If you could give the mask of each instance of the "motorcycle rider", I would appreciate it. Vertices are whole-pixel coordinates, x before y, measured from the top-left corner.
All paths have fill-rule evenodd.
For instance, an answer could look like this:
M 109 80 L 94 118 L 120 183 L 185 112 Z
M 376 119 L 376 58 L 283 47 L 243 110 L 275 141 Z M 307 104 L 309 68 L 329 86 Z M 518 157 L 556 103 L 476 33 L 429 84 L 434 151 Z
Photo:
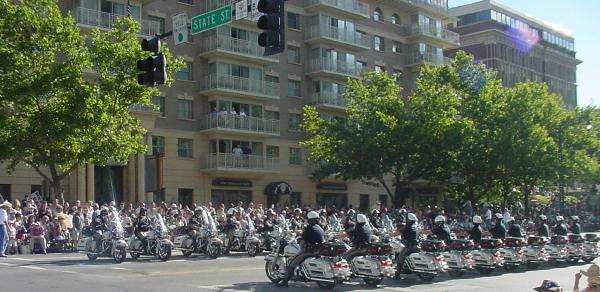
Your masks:
M 373 209 L 371 213 L 371 215 L 370 222 L 373 227 L 378 229 L 384 226 L 381 218 L 379 210 L 375 209 Z
M 351 229 L 346 231 L 346 236 L 350 238 L 352 242 L 352 248 L 346 252 L 347 253 L 343 256 L 349 263 L 354 257 L 359 256 L 366 255 L 368 246 L 371 242 L 371 231 L 369 227 L 367 217 L 363 214 L 358 214 L 356 220 L 356 225 Z
M 563 216 L 556 216 L 556 224 L 553 229 L 553 232 L 557 235 L 566 236 L 568 231 L 567 232 L 567 228 L 566 224 L 564 224 L 563 220 L 564 220 Z
M 572 216 L 571 219 L 572 219 L 571 223 L 570 228 L 571 233 L 575 234 L 580 235 L 581 231 L 581 228 L 579 222 L 579 217 L 577 216 Z
M 405 224 L 400 225 L 401 241 L 405 247 L 399 255 L 399 259 L 397 263 L 399 265 L 397 273 L 401 270 L 405 260 L 409 255 L 415 252 L 418 252 L 419 232 L 416 215 L 413 213 L 407 213 L 406 216 Z
M 106 207 L 102 207 L 98 216 L 95 217 L 93 221 L 93 225 L 92 225 L 95 232 L 94 234 L 94 238 L 96 241 L 96 248 L 97 252 L 101 252 L 102 250 L 102 234 L 103 232 L 108 230 L 108 224 L 109 220 L 108 215 L 108 208 Z
M 304 227 L 305 221 L 303 216 L 302 211 L 299 207 L 294 210 L 294 214 L 291 220 L 291 226 L 293 230 L 300 230 Z
M 546 224 L 547 218 L 545 215 L 540 215 L 538 224 L 537 229 L 538 236 L 549 237 L 550 235 L 550 231 L 548 225 Z
M 483 230 L 481 226 L 480 226 L 483 221 L 481 216 L 474 216 L 472 221 L 473 221 L 474 226 L 471 230 L 470 234 L 470 238 L 475 244 L 480 245 L 483 232 Z
M 229 251 L 234 239 L 235 231 L 237 229 L 239 222 L 234 218 L 237 212 L 240 212 L 234 208 L 230 208 L 227 212 L 226 222 L 225 223 L 223 227 L 223 232 L 227 234 L 228 242 L 228 244 L 226 250 Z
M 507 221 L 508 221 L 509 227 L 507 234 L 507 236 L 512 237 L 516 237 L 520 238 L 523 237 L 522 230 L 521 226 L 519 224 L 515 223 L 515 221 L 514 217 L 510 217 Z
M 441 240 L 447 243 L 448 243 L 451 238 L 451 233 L 450 229 L 446 223 L 446 219 L 443 215 L 439 215 L 435 217 L 434 221 L 434 225 L 435 225 L 432 231 L 433 235 L 435 235 L 438 240 Z
M 507 231 L 505 226 L 502 221 L 503 221 L 503 217 L 501 213 L 496 213 L 493 222 L 493 226 L 490 230 L 490 232 L 492 236 L 492 238 L 503 239 L 506 237 L 506 233 Z
M 319 223 L 320 218 L 319 213 L 312 211 L 307 214 L 308 221 L 308 225 L 302 234 L 302 243 L 301 241 L 302 250 L 291 261 L 287 269 L 284 279 L 279 282 L 276 286 L 283 287 L 288 287 L 288 281 L 292 278 L 295 268 L 303 262 L 307 258 L 317 256 L 319 252 L 318 247 L 324 240 L 324 232 Z
M 147 216 L 147 209 L 142 207 L 139 211 L 139 214 L 134 224 L 134 233 L 136 236 L 142 243 L 143 250 L 147 252 L 147 239 L 145 233 L 149 231 L 150 229 L 150 220 Z

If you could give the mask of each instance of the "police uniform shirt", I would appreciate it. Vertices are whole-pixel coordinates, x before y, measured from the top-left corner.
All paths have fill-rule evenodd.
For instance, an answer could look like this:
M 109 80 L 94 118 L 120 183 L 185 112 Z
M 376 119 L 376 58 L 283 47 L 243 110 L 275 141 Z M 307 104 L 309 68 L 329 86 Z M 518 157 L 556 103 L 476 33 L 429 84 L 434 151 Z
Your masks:
M 478 224 L 472 228 L 470 235 L 470 237 L 474 242 L 478 243 L 481 242 L 482 235 L 483 231 L 480 225 Z
M 302 239 L 304 240 L 306 247 L 307 250 L 312 250 L 315 248 L 324 241 L 324 232 L 320 225 L 316 224 L 312 224 L 308 226 L 307 226 L 302 234 Z
M 541 236 L 547 237 L 550 236 L 549 228 L 547 224 L 543 224 L 539 227 L 538 231 L 538 235 Z
M 443 225 L 435 227 L 433 231 L 433 234 L 438 238 L 436 239 L 447 241 L 445 240 L 450 240 L 450 230 L 448 226 L 449 225 L 444 224 Z
M 353 247 L 362 247 L 370 243 L 371 241 L 371 234 L 370 230 L 367 225 L 368 224 L 357 224 L 353 229 L 348 232 L 348 234 L 351 239 Z
M 413 224 L 407 225 L 402 231 L 402 240 L 408 244 L 416 244 L 418 241 L 418 228 L 417 226 L 414 222 Z
M 504 239 L 506 235 L 506 229 L 503 223 L 497 223 L 490 231 L 491 233 L 493 238 L 497 238 Z
M 508 234 L 509 236 L 514 237 L 522 237 L 521 228 L 522 227 L 518 224 L 512 224 L 509 229 Z

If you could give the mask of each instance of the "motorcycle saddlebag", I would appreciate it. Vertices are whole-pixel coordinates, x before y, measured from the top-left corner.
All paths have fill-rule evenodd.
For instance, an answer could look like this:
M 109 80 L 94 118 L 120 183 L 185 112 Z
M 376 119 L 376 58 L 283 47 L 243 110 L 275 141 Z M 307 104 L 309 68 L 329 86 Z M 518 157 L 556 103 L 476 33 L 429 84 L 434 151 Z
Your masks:
M 367 250 L 369 255 L 387 255 L 392 253 L 393 252 L 393 248 L 390 244 L 382 243 L 373 243 L 368 246 Z
M 319 248 L 319 254 L 322 256 L 329 256 L 327 257 L 339 256 L 343 255 L 347 250 L 346 246 L 344 244 L 340 243 L 331 243 L 328 242 L 321 244 Z

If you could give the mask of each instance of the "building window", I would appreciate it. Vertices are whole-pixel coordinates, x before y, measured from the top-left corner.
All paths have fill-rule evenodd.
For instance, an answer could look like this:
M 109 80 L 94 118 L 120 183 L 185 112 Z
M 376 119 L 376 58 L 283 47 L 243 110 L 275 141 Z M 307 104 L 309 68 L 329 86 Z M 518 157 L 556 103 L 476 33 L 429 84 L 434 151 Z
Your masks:
M 375 72 L 381 73 L 382 72 L 386 72 L 385 67 L 377 65 L 375 65 Z
M 267 158 L 279 158 L 280 155 L 278 146 L 270 145 L 266 145 L 266 152 Z
M 164 18 L 150 15 L 149 14 L 148 18 L 150 21 L 154 21 L 154 22 L 158 23 L 159 32 L 161 33 L 165 32 L 165 20 Z
M 366 69 L 367 67 L 367 63 L 363 61 L 357 61 L 356 63 L 357 71 L 359 74 L 363 72 L 362 71 Z
M 191 208 L 193 208 L 193 189 L 179 188 L 178 191 L 178 203 L 182 205 L 183 207 L 187 206 Z
M 177 72 L 177 79 L 182 80 L 192 80 L 192 62 L 186 62 L 186 66 L 184 66 L 181 70 Z
M 265 119 L 278 120 L 280 119 L 278 111 L 272 111 L 266 110 L 265 109 L 264 114 Z
M 291 46 L 288 46 L 288 63 L 299 64 L 300 64 L 300 48 Z
M 400 19 L 398 14 L 395 13 L 391 16 L 390 21 L 391 23 L 399 25 L 400 23 Z
M 288 96 L 291 97 L 301 97 L 301 82 L 299 81 L 288 79 Z
M 384 50 L 384 38 L 379 36 L 374 36 L 374 44 L 373 49 L 377 51 L 383 52 Z
M 152 154 L 155 155 L 164 154 L 165 152 L 165 137 L 163 136 L 152 136 Z
M 289 203 L 291 207 L 297 208 L 301 206 L 301 192 L 292 192 L 290 196 L 290 198 Z
M 298 148 L 290 147 L 289 150 L 290 153 L 289 162 L 290 165 L 302 165 L 301 148 Z
M 178 153 L 178 157 L 183 158 L 192 158 L 193 156 L 193 140 L 191 139 L 178 138 L 178 147 L 177 149 Z
M 300 30 L 300 19 L 299 15 L 294 13 L 288 12 L 287 15 L 287 22 L 288 28 Z
M 11 185 L 9 184 L 0 184 L 0 195 L 1 199 L 10 201 L 11 199 Z
M 373 14 L 373 20 L 376 21 L 383 21 L 382 14 L 382 10 L 378 7 L 374 9 Z
M 403 82 L 403 74 L 401 70 L 394 70 L 394 74 L 393 76 L 396 82 L 400 83 Z
M 37 192 L 41 195 L 42 193 L 42 186 L 40 185 L 31 185 L 30 188 L 30 192 L 31 194 Z
M 178 99 L 177 102 L 177 118 L 180 119 L 186 119 L 190 120 L 193 119 L 193 113 L 192 108 L 193 102 L 190 100 Z
M 392 51 L 392 52 L 397 53 L 402 53 L 402 44 L 400 42 L 394 41 L 393 40 Z
M 161 114 L 161 115 L 159 116 L 164 117 L 166 116 L 165 109 L 165 97 L 161 96 L 156 96 L 152 97 L 152 102 L 158 107 Z
M 279 83 L 279 77 L 271 75 L 265 75 L 264 77 L 266 82 L 275 83 Z
M 346 207 L 347 205 L 347 194 L 341 193 L 316 193 L 316 203 L 319 208 L 321 207 L 323 208 L 330 207 L 334 206 L 338 208 Z
M 288 129 L 292 131 L 296 131 L 300 130 L 301 116 L 300 114 L 288 113 Z

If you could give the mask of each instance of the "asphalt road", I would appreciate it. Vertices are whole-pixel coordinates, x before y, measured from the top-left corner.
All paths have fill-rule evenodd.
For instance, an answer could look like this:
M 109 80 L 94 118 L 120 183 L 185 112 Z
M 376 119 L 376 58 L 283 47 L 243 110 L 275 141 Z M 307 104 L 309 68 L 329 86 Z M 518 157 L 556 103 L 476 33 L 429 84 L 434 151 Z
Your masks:
M 84 254 L 76 254 L 19 255 L 0 259 L 0 291 L 22 292 L 33 291 L 167 291 L 304 291 L 310 289 L 319 289 L 315 284 L 291 282 L 289 288 L 279 288 L 272 285 L 265 276 L 263 257 L 248 258 L 245 254 L 233 255 L 213 260 L 201 256 L 185 258 L 175 251 L 172 259 L 165 263 L 145 256 L 137 260 L 127 259 L 123 264 L 115 264 L 110 258 L 101 258 L 91 263 Z M 581 264 L 573 266 L 564 266 L 556 268 L 544 267 L 533 270 L 519 269 L 515 272 L 496 272 L 489 276 L 481 276 L 476 272 L 469 273 L 458 279 L 453 279 L 444 274 L 431 283 L 425 283 L 417 279 L 415 275 L 408 275 L 402 280 L 387 280 L 379 289 L 370 289 L 359 281 L 337 286 L 334 291 L 531 291 L 545 279 L 555 280 L 568 290 L 572 290 L 574 275 L 579 269 L 586 269 L 590 265 Z

